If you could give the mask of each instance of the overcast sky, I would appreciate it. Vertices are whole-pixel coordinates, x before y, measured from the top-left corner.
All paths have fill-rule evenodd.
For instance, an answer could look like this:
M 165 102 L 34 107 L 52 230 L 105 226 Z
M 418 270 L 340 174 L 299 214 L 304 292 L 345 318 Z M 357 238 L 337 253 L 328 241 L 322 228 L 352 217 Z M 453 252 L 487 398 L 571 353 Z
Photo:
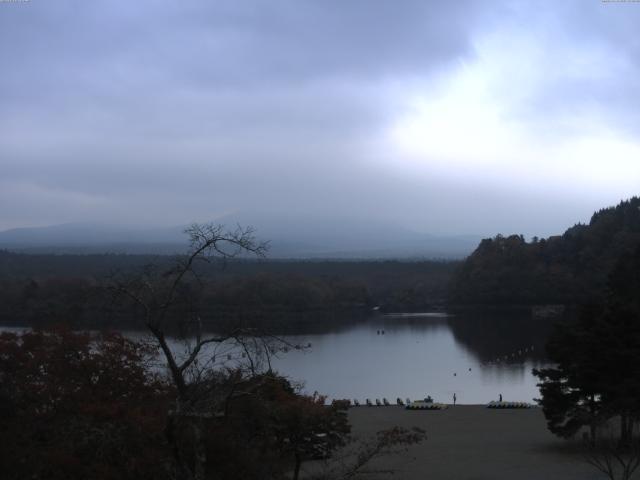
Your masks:
M 640 3 L 577 1 L 281 0 L 135 0 L 31 0 L 0 3 L 0 229 L 84 221 L 168 226 L 212 219 L 229 214 L 370 218 L 436 234 L 465 233 L 491 235 L 499 232 L 550 235 L 589 218 L 592 211 L 640 192 Z

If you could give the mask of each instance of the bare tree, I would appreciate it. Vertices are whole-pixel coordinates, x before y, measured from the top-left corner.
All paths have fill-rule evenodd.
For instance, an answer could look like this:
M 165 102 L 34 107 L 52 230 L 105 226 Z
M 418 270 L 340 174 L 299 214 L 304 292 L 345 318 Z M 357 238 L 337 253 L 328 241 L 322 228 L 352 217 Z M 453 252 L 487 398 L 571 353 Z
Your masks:
M 640 466 L 640 440 L 630 437 L 624 443 L 612 432 L 611 425 L 608 424 L 604 427 L 606 431 L 601 434 L 598 442 L 586 442 L 584 457 L 585 461 L 604 474 L 611 480 L 629 480 L 633 478 L 634 474 Z
M 349 480 L 359 478 L 373 478 L 383 475 L 391 475 L 397 472 L 392 469 L 377 468 L 372 465 L 377 460 L 383 457 L 404 452 L 412 445 L 420 443 L 426 439 L 425 431 L 417 427 L 406 429 L 398 426 L 377 432 L 375 436 L 367 439 L 352 441 L 338 454 L 324 461 L 319 472 L 311 475 L 312 480 Z
M 190 250 L 167 269 L 150 266 L 135 274 L 112 279 L 111 288 L 119 298 L 129 299 L 145 327 L 160 350 L 176 393 L 175 406 L 168 416 L 167 436 L 173 449 L 177 467 L 176 476 L 186 480 L 200 480 L 204 478 L 207 459 L 204 438 L 204 422 L 222 411 L 231 396 L 246 394 L 233 386 L 243 384 L 244 373 L 256 374 L 259 358 L 266 358 L 269 363 L 269 356 L 274 352 L 273 337 L 263 335 L 255 330 L 233 326 L 215 334 L 205 334 L 195 298 L 203 284 L 198 265 L 204 262 L 225 261 L 245 253 L 263 258 L 269 245 L 257 241 L 251 228 L 240 228 L 228 232 L 222 225 L 209 224 L 203 225 L 195 224 L 185 231 L 190 240 Z M 180 332 L 185 350 L 179 353 L 168 337 L 176 332 Z M 225 371 L 224 367 L 232 360 L 234 364 Z

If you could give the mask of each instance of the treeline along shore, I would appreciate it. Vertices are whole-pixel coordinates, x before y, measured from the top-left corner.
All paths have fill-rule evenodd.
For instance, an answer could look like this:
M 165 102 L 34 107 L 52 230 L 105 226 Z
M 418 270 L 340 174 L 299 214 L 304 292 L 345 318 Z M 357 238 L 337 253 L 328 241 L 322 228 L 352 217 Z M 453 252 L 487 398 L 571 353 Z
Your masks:
M 199 310 L 205 322 L 238 322 L 262 324 L 286 324 L 340 321 L 362 317 L 377 307 L 390 311 L 442 308 L 446 301 L 448 283 L 460 262 L 432 260 L 409 261 L 261 260 L 236 259 L 226 262 L 214 261 L 198 265 L 198 294 Z M 125 325 L 132 321 L 126 313 L 113 310 L 108 286 L 112 277 L 123 277 L 148 268 L 160 270 L 170 267 L 173 257 L 144 255 L 82 255 L 26 254 L 0 251 L 0 322 L 7 324 L 37 324 L 63 322 L 75 325 Z

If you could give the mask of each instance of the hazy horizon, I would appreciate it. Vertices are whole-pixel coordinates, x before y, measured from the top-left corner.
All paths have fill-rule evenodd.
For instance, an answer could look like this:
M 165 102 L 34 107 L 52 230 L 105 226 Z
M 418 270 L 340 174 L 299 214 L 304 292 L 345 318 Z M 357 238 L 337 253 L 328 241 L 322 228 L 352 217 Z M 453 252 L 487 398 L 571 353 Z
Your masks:
M 593 211 L 640 193 L 639 89 L 640 43 L 631 41 L 640 22 L 640 5 L 629 2 L 574 1 L 537 3 L 501 0 L 444 2 L 406 1 L 207 1 L 176 2 L 74 1 L 0 2 L 0 56 L 7 67 L 0 78 L 0 229 L 89 222 L 106 225 L 174 226 L 223 218 L 274 219 L 274 228 L 284 219 L 330 225 L 334 217 L 439 236 L 512 234 L 547 236 L 561 233 L 573 224 L 588 221 Z

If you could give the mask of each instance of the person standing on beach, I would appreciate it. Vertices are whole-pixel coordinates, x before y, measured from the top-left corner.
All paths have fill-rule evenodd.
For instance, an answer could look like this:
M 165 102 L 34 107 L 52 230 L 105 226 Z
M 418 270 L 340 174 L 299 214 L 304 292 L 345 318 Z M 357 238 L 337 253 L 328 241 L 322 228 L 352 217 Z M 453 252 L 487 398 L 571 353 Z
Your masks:
M 503 399 L 502 394 L 499 394 L 499 402 L 502 402 Z
M 457 398 L 456 396 L 456 393 L 454 393 L 453 396 L 453 404 L 455 407 Z

